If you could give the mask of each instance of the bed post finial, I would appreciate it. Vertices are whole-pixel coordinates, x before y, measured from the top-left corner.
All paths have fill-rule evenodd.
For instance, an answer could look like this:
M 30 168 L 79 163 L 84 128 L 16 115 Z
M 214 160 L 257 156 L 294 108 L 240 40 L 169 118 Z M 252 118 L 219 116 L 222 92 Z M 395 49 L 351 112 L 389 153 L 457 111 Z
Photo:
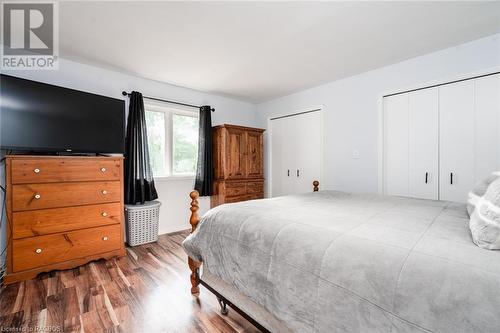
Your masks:
M 194 297 L 199 295 L 199 268 L 201 265 L 201 263 L 192 259 L 191 257 L 188 257 L 188 264 L 191 271 L 190 279 L 192 287 L 191 288 L 191 293 Z M 195 231 L 198 225 L 199 221 L 198 211 L 199 209 L 199 202 L 198 204 L 199 193 L 195 190 L 190 193 L 191 202 L 190 206 L 191 214 L 190 220 L 191 228 L 191 234 Z
M 314 182 L 313 180 L 313 191 L 315 192 L 319 191 L 319 181 L 315 180 Z
M 195 231 L 199 222 L 198 209 L 199 211 L 199 205 L 198 201 L 199 195 L 198 191 L 194 190 L 190 192 L 191 204 L 190 211 L 191 209 L 190 225 L 191 223 L 191 233 Z

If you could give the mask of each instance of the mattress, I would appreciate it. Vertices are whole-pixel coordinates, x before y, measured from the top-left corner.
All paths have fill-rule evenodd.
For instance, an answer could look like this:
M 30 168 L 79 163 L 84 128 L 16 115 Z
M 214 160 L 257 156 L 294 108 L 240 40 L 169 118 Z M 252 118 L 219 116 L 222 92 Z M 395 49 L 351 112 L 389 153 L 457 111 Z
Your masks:
M 204 268 L 214 276 L 264 309 L 294 332 L 500 332 L 500 252 L 481 249 L 472 243 L 468 225 L 468 217 L 465 204 L 365 194 L 354 194 L 332 191 L 321 191 L 313 193 L 222 205 L 207 212 L 195 232 L 186 239 L 183 246 L 190 257 L 203 262 Z

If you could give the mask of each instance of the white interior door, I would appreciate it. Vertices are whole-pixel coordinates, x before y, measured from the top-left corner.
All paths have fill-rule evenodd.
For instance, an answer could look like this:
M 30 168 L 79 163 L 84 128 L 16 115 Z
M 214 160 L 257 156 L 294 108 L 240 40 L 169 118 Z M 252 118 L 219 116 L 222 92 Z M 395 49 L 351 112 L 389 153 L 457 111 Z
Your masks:
M 480 78 L 475 80 L 475 115 L 476 119 L 475 124 L 475 182 L 478 182 L 485 178 L 494 171 L 500 171 L 500 74 Z
M 322 141 L 321 118 L 320 111 L 294 115 L 271 120 L 271 170 L 272 177 L 271 186 L 271 194 L 273 197 L 277 196 L 302 193 L 312 191 L 312 182 L 320 177 L 322 156 Z
M 474 107 L 474 80 L 468 80 L 460 82 L 441 86 L 439 90 L 440 128 L 440 199 L 449 201 L 466 202 L 468 192 L 474 186 L 475 176 L 475 154 L 474 150 L 475 146 Z
M 296 165 L 294 170 L 295 184 L 294 193 L 304 193 L 311 192 L 313 187 L 312 184 L 314 180 L 319 180 L 321 169 L 322 134 L 321 127 L 321 113 L 318 111 L 314 112 L 306 113 L 297 116 L 289 117 L 296 124 L 296 128 L 300 128 L 300 134 L 299 139 L 296 143 Z
M 388 195 L 409 196 L 409 152 L 408 148 L 409 142 L 408 134 L 409 128 L 409 112 L 408 108 L 409 102 L 409 93 L 404 93 L 384 98 L 384 176 L 385 182 L 384 189 L 384 193 Z
M 408 105 L 409 111 L 409 142 L 408 146 L 409 152 L 409 196 L 411 197 L 438 200 L 439 179 L 438 162 L 439 154 L 438 150 L 439 146 L 438 139 L 439 139 L 438 126 L 439 122 L 438 103 L 438 92 L 437 88 L 430 88 L 416 91 L 409 93 L 409 101 Z
M 285 179 L 284 174 L 283 157 L 282 159 L 283 151 L 283 139 L 285 136 L 283 132 L 283 119 L 277 119 L 270 122 L 271 144 L 271 190 L 271 194 L 273 197 L 283 195 L 284 191 L 284 183 Z

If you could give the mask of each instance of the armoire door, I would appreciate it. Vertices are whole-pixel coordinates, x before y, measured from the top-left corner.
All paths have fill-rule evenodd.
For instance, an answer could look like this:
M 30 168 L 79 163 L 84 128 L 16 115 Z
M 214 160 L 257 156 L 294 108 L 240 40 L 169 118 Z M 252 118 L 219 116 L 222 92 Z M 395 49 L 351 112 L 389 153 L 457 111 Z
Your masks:
M 475 155 L 474 151 L 475 145 L 474 141 L 475 137 L 474 94 L 474 79 L 446 85 L 439 87 L 440 131 L 440 200 L 461 202 L 465 202 L 469 191 L 473 188 L 475 180 L 474 172 L 475 159 Z
M 263 137 L 262 132 L 246 131 L 246 146 L 247 160 L 246 170 L 248 178 L 263 178 Z
M 226 178 L 229 179 L 235 179 L 242 178 L 246 177 L 247 170 L 246 155 L 246 150 L 247 146 L 246 141 L 246 132 L 243 130 L 235 128 L 227 128 L 226 145 L 227 145 L 226 154 L 227 154 L 226 159 L 227 166 L 225 169 L 227 173 Z
M 409 196 L 409 135 L 409 112 L 408 108 L 409 100 L 409 93 L 390 96 L 384 98 L 384 178 L 385 182 L 384 187 L 384 194 L 390 195 L 405 196 Z
M 408 107 L 408 116 L 409 130 L 408 134 L 409 182 L 409 197 L 437 200 L 439 187 L 439 165 L 438 161 L 439 157 L 439 134 L 438 91 L 436 87 L 409 92 Z

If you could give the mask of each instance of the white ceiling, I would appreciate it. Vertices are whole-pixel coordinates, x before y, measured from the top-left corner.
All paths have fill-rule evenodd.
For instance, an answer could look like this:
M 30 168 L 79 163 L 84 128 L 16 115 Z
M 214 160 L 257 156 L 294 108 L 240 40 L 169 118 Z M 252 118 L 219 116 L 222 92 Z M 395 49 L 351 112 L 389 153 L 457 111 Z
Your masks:
M 182 2 L 159 2 L 130 1 L 126 2 L 60 2 L 60 48 L 62 57 L 78 61 L 116 69 L 139 76 L 258 103 L 328 82 L 496 33 L 500 31 L 500 2 Z

